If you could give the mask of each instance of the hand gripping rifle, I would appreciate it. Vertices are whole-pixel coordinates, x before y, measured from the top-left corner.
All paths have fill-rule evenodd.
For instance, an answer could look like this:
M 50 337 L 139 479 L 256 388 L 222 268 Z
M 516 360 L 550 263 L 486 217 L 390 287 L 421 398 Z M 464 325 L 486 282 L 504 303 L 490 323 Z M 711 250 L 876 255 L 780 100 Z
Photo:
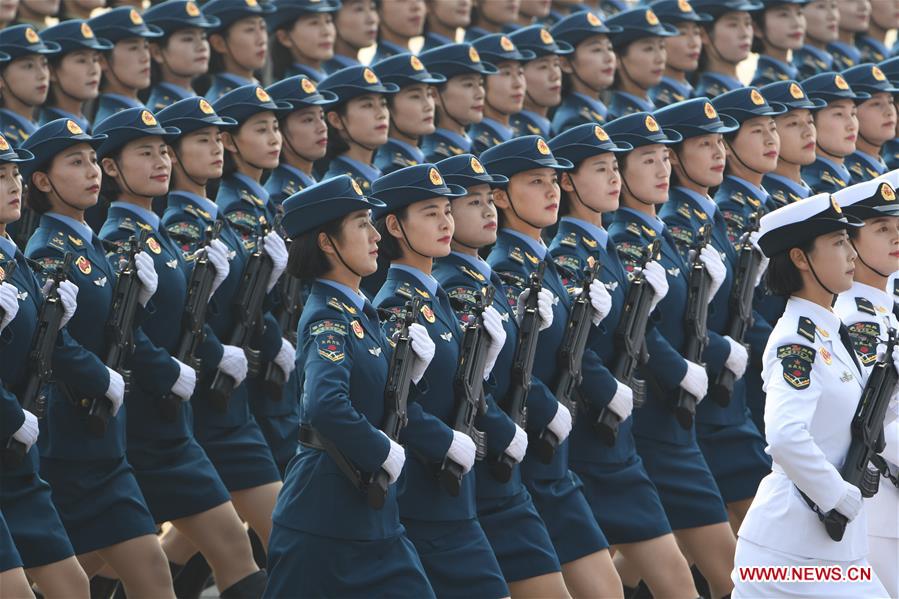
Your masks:
M 531 385 L 532 370 L 536 352 L 540 320 L 538 310 L 538 296 L 541 291 L 545 269 L 545 263 L 541 261 L 530 275 L 528 288 L 530 292 L 524 306 L 524 313 L 520 314 L 519 335 L 511 370 L 511 384 L 507 397 L 506 411 L 514 423 L 523 429 L 527 427 L 527 413 L 526 404 Z M 495 479 L 501 482 L 509 482 L 516 461 L 504 452 L 496 460 L 490 462 L 490 470 Z
M 483 386 L 487 355 L 487 348 L 490 341 L 489 336 L 484 326 L 483 313 L 492 303 L 495 290 L 491 285 L 481 293 L 477 294 L 475 304 L 469 312 L 470 319 L 464 330 L 460 351 L 460 359 L 453 382 L 456 405 L 453 429 L 469 436 L 475 443 L 478 459 L 483 459 L 486 452 L 484 433 L 475 428 L 475 418 L 486 413 L 487 407 L 484 395 Z M 463 468 L 447 456 L 441 466 L 439 476 L 444 489 L 453 497 L 458 496 L 462 485 Z
M 689 361 L 701 365 L 702 354 L 708 342 L 707 329 L 707 318 L 710 287 L 710 276 L 705 265 L 700 258 L 700 252 L 710 241 L 711 224 L 701 226 L 694 244 L 689 253 L 690 261 L 690 270 L 685 320 L 686 341 L 684 351 L 684 358 Z M 695 397 L 680 386 L 676 392 L 674 409 L 676 418 L 683 429 L 692 428 L 697 404 L 701 398 Z
M 730 316 L 726 335 L 738 343 L 743 344 L 747 332 L 753 323 L 752 310 L 756 280 L 762 257 L 749 240 L 750 234 L 759 228 L 759 212 L 754 212 L 750 217 L 748 228 L 741 237 L 739 244 L 739 255 L 729 302 Z M 724 367 L 709 388 L 709 396 L 719 407 L 727 407 L 730 402 L 735 380 L 735 373 Z

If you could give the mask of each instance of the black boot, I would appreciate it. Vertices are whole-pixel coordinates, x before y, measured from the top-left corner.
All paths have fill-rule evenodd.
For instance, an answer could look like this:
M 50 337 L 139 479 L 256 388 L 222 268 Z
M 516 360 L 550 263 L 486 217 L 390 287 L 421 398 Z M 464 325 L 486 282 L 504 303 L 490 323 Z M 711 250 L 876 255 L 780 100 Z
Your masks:
M 90 579 L 90 595 L 91 599 L 110 599 L 119 584 L 118 580 L 96 575 Z
M 178 599 L 198 599 L 203 590 L 212 585 L 210 579 L 211 573 L 211 569 L 202 554 L 197 553 L 183 566 L 178 574 L 173 580 L 175 594 Z
M 691 571 L 696 589 L 700 596 L 701 597 L 706 599 L 712 597 L 708 583 L 696 566 L 691 566 Z
M 245 577 L 236 583 L 226 589 L 221 591 L 220 595 L 221 599 L 261 599 L 267 583 L 267 575 L 265 570 L 259 570 Z
M 634 588 L 633 593 L 629 597 L 625 594 L 625 599 L 650 599 L 654 598 L 645 582 L 641 580 L 637 587 Z
M 172 580 L 174 581 L 177 576 L 183 569 L 184 565 L 175 563 L 170 560 L 168 563 Z
M 267 559 L 266 550 L 260 538 L 251 527 L 248 532 L 254 559 L 257 565 L 261 569 L 265 569 L 267 566 Z

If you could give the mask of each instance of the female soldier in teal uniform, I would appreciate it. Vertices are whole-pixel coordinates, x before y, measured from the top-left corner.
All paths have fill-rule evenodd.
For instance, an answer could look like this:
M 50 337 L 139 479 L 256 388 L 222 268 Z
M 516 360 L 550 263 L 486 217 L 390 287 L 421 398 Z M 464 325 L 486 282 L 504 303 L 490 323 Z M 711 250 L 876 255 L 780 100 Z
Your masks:
M 214 102 L 225 94 L 239 87 L 253 83 L 257 83 L 256 74 L 263 69 L 269 57 L 268 33 L 264 19 L 275 12 L 275 7 L 271 4 L 254 0 L 213 0 L 203 5 L 203 14 L 208 18 L 216 17 L 219 21 L 219 26 L 208 30 L 209 42 L 213 53 L 210 65 L 211 84 L 204 95 L 210 102 Z
M 397 84 L 382 82 L 371 69 L 360 65 L 346 68 L 332 74 L 321 83 L 320 89 L 334 93 L 339 100 L 328 107 L 325 115 L 328 123 L 328 153 L 321 163 L 323 171 L 321 180 L 342 174 L 350 175 L 367 194 L 370 190 L 372 182 L 380 176 L 381 172 L 373 163 L 376 150 L 388 141 L 390 117 L 385 96 L 394 94 L 400 90 Z
M 570 311 L 569 294 L 540 236 L 544 228 L 555 224 L 560 193 L 557 181 L 558 172 L 573 168 L 569 160 L 554 157 L 546 142 L 540 136 L 523 136 L 501 144 L 484 152 L 482 161 L 488 172 L 508 177 L 509 183 L 495 185 L 494 201 L 500 212 L 501 230 L 487 260 L 493 270 L 506 280 L 507 300 L 518 307 L 529 277 L 542 261 L 545 266 L 543 286 L 553 294 L 553 324 L 540 333 L 532 375 L 543 383 L 532 387 L 527 399 L 529 444 L 532 449 L 522 463 L 522 477 L 547 528 L 557 553 L 568 590 L 574 596 L 621 596 L 621 584 L 610 557 L 607 540 L 592 514 L 579 477 L 568 468 L 569 444 L 567 440 L 572 424 L 572 415 L 567 407 L 560 403 L 550 389 L 559 373 L 557 356 Z M 602 319 L 608 311 L 608 293 L 598 283 L 590 288 L 593 322 Z M 586 386 L 595 382 L 601 367 L 595 354 L 589 348 L 585 353 L 583 370 Z M 556 446 L 555 451 L 539 457 L 534 444 Z M 590 403 L 596 410 L 606 406 L 610 398 L 597 398 Z
M 94 376 L 79 376 L 77 386 L 58 381 L 49 388 L 46 419 L 42 420 L 41 475 L 52 486 L 52 498 L 81 564 L 90 577 L 105 563 L 114 570 L 131 596 L 173 597 L 171 577 L 161 548 L 155 536 L 156 527 L 125 455 L 125 381 L 120 373 L 97 366 Z M 41 215 L 40 225 L 29 241 L 24 255 L 42 265 L 47 276 L 63 263 L 66 252 L 76 255 L 69 277 L 78 287 L 82 305 L 66 326 L 72 338 L 83 350 L 101 360 L 110 348 L 103 324 L 108 320 L 119 268 L 108 260 L 103 244 L 84 222 L 84 210 L 97 203 L 101 177 L 94 150 L 106 137 L 87 135 L 73 120 L 60 119 L 41 126 L 22 146 L 36 157 L 22 168 L 23 178 L 29 182 L 29 206 Z M 155 310 L 151 300 L 156 290 L 157 276 L 150 255 L 144 250 L 135 256 L 139 290 L 133 354 L 126 363 L 135 383 L 155 395 L 169 394 L 181 381 L 181 369 L 168 353 L 153 346 L 138 325 L 142 316 Z M 88 429 L 88 407 L 96 401 L 109 408 L 105 431 Z
M 721 597 L 729 593 L 734 541 L 723 500 L 697 443 L 694 428 L 684 429 L 675 417 L 673 399 L 681 388 L 700 400 L 706 395 L 708 376 L 702 365 L 688 361 L 681 356 L 687 333 L 682 318 L 668 318 L 661 315 L 683 315 L 686 309 L 688 268 L 679 251 L 674 238 L 664 222 L 656 216 L 657 207 L 667 202 L 671 169 L 668 146 L 682 142 L 682 136 L 676 131 L 665 129 L 648 113 L 637 113 L 614 120 L 603 127 L 616 144 L 628 143 L 635 147 L 621 160 L 622 186 L 621 205 L 608 232 L 618 249 L 625 271 L 631 273 L 641 265 L 646 246 L 660 239 L 661 249 L 657 259 L 665 270 L 669 291 L 657 308 L 652 321 L 661 336 L 657 350 L 651 354 L 645 371 L 648 379 L 646 403 L 635 413 L 633 431 L 638 454 L 657 489 L 671 527 L 686 557 L 709 582 L 712 596 Z M 636 587 L 640 576 L 624 556 L 615 558 L 625 584 Z M 717 252 L 707 249 L 700 259 L 720 277 L 722 268 Z M 708 122 L 713 130 L 727 127 L 716 117 Z
M 575 170 L 563 174 L 560 186 L 563 192 L 560 213 L 564 215 L 550 247 L 553 258 L 564 274 L 563 281 L 573 295 L 581 273 L 595 260 L 601 264 L 599 278 L 611 297 L 611 308 L 608 315 L 588 338 L 588 345 L 602 361 L 600 385 L 580 390 L 588 397 L 611 398 L 607 409 L 619 423 L 617 435 L 611 447 L 601 439 L 594 428 L 600 412 L 582 408 L 572 432 L 570 466 L 581 478 L 594 515 L 613 546 L 632 563 L 655 596 L 677 596 L 694 590 L 689 565 L 679 551 L 657 492 L 636 452 L 632 430 L 633 392 L 628 385 L 615 379 L 611 369 L 617 352 L 624 351 L 614 336 L 625 313 L 630 281 L 602 223 L 603 214 L 616 210 L 622 184 L 615 154 L 631 150 L 630 144 L 616 145 L 599 125 L 583 124 L 550 140 L 549 145 L 555 155 L 570 160 L 575 166 Z M 646 283 L 652 290 L 652 302 L 658 304 L 667 292 L 666 274 L 659 263 L 650 261 L 645 268 Z M 664 355 L 666 347 L 652 327 L 647 331 L 640 331 L 640 337 L 646 337 L 650 355 Z
M 168 0 L 150 7 L 144 12 L 143 17 L 148 24 L 163 30 L 163 36 L 150 42 L 150 51 L 153 63 L 151 69 L 153 82 L 146 104 L 150 112 L 157 112 L 179 100 L 196 96 L 192 80 L 206 74 L 209 68 L 210 48 L 206 33 L 220 25 L 219 18 L 205 15 L 193 0 Z
M 31 367 L 28 358 L 44 298 L 39 282 L 24 256 L 7 235 L 7 226 L 19 219 L 22 194 L 22 181 L 19 175 L 19 165 L 33 159 L 27 150 L 15 151 L 0 135 L 0 268 L 4 273 L 0 278 L 0 338 L 3 342 L 0 346 L 0 378 L 3 384 L 1 439 L 5 448 L 9 439 L 25 445 L 26 457 L 21 463 L 0 463 L 0 510 L 8 520 L 11 537 L 22 560 L 19 564 L 36 583 L 45 597 L 88 596 L 88 580 L 78 561 L 52 500 L 50 486 L 39 476 L 38 420 L 36 414 L 23 409 L 13 391 L 23 389 Z M 77 286 L 70 281 L 62 281 L 56 291 L 64 310 L 59 333 L 61 342 L 53 353 L 53 365 L 56 378 L 75 385 L 86 375 L 103 376 L 104 369 L 101 361 L 72 341 L 63 327 L 76 309 Z M 8 550 L 5 546 L 0 552 L 8 560 Z M 5 590 L 9 588 L 5 580 L 0 584 Z M 9 569 L 0 563 L 0 572 Z
M 853 184 L 874 179 L 887 172 L 888 168 L 881 155 L 884 144 L 896 138 L 897 108 L 895 103 L 899 93 L 899 89 L 891 83 L 883 72 L 876 64 L 864 63 L 846 70 L 842 74 L 854 91 L 869 93 L 871 97 L 858 105 L 858 118 L 859 128 L 855 152 L 846 157 L 845 164 L 851 175 Z
M 412 458 L 406 465 L 405 487 L 399 499 L 400 518 L 419 554 L 426 573 L 437 596 L 455 596 L 506 597 L 509 593 L 500 566 L 476 517 L 475 478 L 470 472 L 475 460 L 477 445 L 467 433 L 452 429 L 456 400 L 453 381 L 461 347 L 462 332 L 447 294 L 431 274 L 433 259 L 449 255 L 453 229 L 449 200 L 466 194 L 464 188 L 446 183 L 434 165 L 426 163 L 398 170 L 377 180 L 372 195 L 387 205 L 376 212 L 383 256 L 391 264 L 386 281 L 373 302 L 376 307 L 392 313 L 392 318 L 384 324 L 390 336 L 398 329 L 406 301 L 418 296 L 423 302 L 417 318 L 436 345 L 433 362 L 442 368 L 427 368 L 417 386 L 428 391 L 409 408 L 409 422 L 400 435 Z M 489 307 L 484 314 L 484 329 L 487 334 L 485 376 L 489 377 L 505 339 L 501 318 L 495 308 Z M 443 487 L 437 474 L 449 462 L 455 463 L 461 473 L 458 496 L 453 496 Z
M 334 45 L 334 57 L 324 64 L 324 68 L 327 73 L 331 74 L 346 67 L 359 65 L 358 54 L 360 50 L 370 47 L 374 44 L 377 38 L 379 19 L 375 0 L 347 0 L 341 2 L 339 9 L 334 15 L 334 22 L 336 33 Z
M 382 596 L 399 594 L 423 598 L 435 596 L 414 546 L 406 536 L 398 514 L 396 483 L 406 459 L 403 447 L 378 429 L 386 414 L 383 398 L 392 351 L 391 342 L 381 329 L 377 311 L 358 289 L 362 277 L 376 271 L 379 235 L 371 225 L 371 209 L 385 207 L 381 201 L 365 197 L 350 176 L 341 175 L 302 190 L 285 201 L 284 229 L 292 241 L 289 273 L 312 285 L 299 326 L 300 336 L 298 358 L 306 375 L 302 395 L 303 444 L 290 464 L 273 516 L 274 528 L 269 549 L 270 578 L 265 597 L 277 598 L 301 594 L 319 596 Z M 390 482 L 383 506 L 376 510 L 367 503 L 365 494 L 349 479 L 334 460 L 334 452 L 322 448 L 322 438 L 365 473 L 387 473 Z M 410 386 L 410 400 L 417 398 L 417 384 L 434 354 L 434 344 L 420 323 L 410 325 L 412 380 L 398 383 Z M 411 400 L 409 414 L 421 408 Z
M 435 101 L 433 95 L 433 86 L 444 83 L 447 79 L 441 75 L 429 73 L 420 60 L 410 53 L 398 54 L 374 64 L 372 69 L 382 82 L 398 85 L 399 89 L 397 93 L 388 97 L 388 106 L 390 110 L 390 126 L 388 142 L 376 150 L 374 161 L 375 167 L 385 174 L 401 168 L 425 162 L 425 156 L 418 146 L 422 136 L 435 132 Z
M 617 14 L 608 20 L 608 26 L 621 28 L 620 32 L 610 34 L 610 38 L 618 59 L 615 82 L 612 88 L 608 119 L 613 119 L 633 112 L 652 111 L 655 107 L 648 92 L 661 82 L 666 63 L 665 38 L 678 36 L 679 32 L 674 26 L 661 22 L 651 8 L 634 8 Z
M 50 80 L 48 62 L 48 57 L 60 52 L 60 47 L 54 42 L 44 42 L 34 28 L 28 25 L 18 25 L 0 29 L 0 76 L 3 86 L 0 102 L 0 132 L 13 146 L 18 147 L 37 129 L 36 113 L 47 100 Z
M 886 163 L 889 171 L 899 169 L 899 119 L 897 119 L 897 133 L 895 137 L 884 144 L 882 152 L 882 157 Z M 899 57 L 895 57 L 882 62 L 878 65 L 890 81 L 894 87 L 899 87 Z
M 101 90 L 93 120 L 98 123 L 111 115 L 124 109 L 143 106 L 138 94 L 151 86 L 151 56 L 149 48 L 149 41 L 163 36 L 162 30 L 155 26 L 146 24 L 137 10 L 127 6 L 122 6 L 92 18 L 87 22 L 97 37 L 112 43 L 114 47 L 103 54 L 101 61 L 103 76 L 101 83 Z
M 869 25 L 871 9 L 870 0 L 837 0 L 837 5 L 839 17 L 837 39 L 827 45 L 827 50 L 833 57 L 833 70 L 843 71 L 862 62 L 861 52 L 855 45 L 856 36 L 867 31 Z
M 423 33 L 424 41 L 421 52 L 431 50 L 441 46 L 456 43 L 456 32 L 459 27 L 464 30 L 470 25 L 472 0 L 460 0 L 450 3 L 439 0 L 425 0 L 426 7 L 425 22 Z
M 424 29 L 426 8 L 424 0 L 384 1 L 379 0 L 376 4 L 378 11 L 378 35 L 376 51 L 370 62 L 372 65 L 385 59 L 398 54 L 409 53 L 411 40 L 422 35 Z
M 895 44 L 893 48 L 886 46 L 886 39 L 890 32 L 899 28 L 899 13 L 896 9 L 895 1 L 879 2 L 875 1 L 870 3 L 871 8 L 869 24 L 867 30 L 856 35 L 855 44 L 859 50 L 862 63 L 872 62 L 876 63 L 881 62 L 895 55 Z
M 698 12 L 712 15 L 712 20 L 703 24 L 702 35 L 702 51 L 699 65 L 695 96 L 711 98 L 730 90 L 742 87 L 743 83 L 737 77 L 737 66 L 750 55 L 753 30 L 751 13 L 762 9 L 764 5 L 754 0 L 692 0 L 693 8 Z
M 265 184 L 265 190 L 269 195 L 269 201 L 280 204 L 290 195 L 315 183 L 313 172 L 314 162 L 324 157 L 327 150 L 328 132 L 323 110 L 336 102 L 338 98 L 332 92 L 318 90 L 315 83 L 307 77 L 299 75 L 278 81 L 266 89 L 275 102 L 286 102 L 292 106 L 292 110 L 279 114 L 279 126 L 283 140 L 279 165 L 271 172 Z
M 608 28 L 594 12 L 584 11 L 570 15 L 552 26 L 550 37 L 558 39 L 555 43 L 565 49 L 564 43 L 573 49 L 568 52 L 557 52 L 562 56 L 561 67 L 563 74 L 562 101 L 552 115 L 552 134 L 557 135 L 574 126 L 588 122 L 602 124 L 607 119 L 608 109 L 599 96 L 613 83 L 617 58 L 610 40 L 611 33 L 620 31 L 618 27 Z
M 334 57 L 334 44 L 336 32 L 333 16 L 341 7 L 341 0 L 276 0 L 273 4 L 276 10 L 266 17 L 269 33 L 273 35 L 273 42 L 271 52 L 273 75 L 276 81 L 299 75 L 312 79 L 317 85 L 325 76 L 323 64 Z
M 665 70 L 660 83 L 649 91 L 650 98 L 656 107 L 660 108 L 672 103 L 689 99 L 694 96 L 694 89 L 688 78 L 698 67 L 702 47 L 701 24 L 711 20 L 711 15 L 697 13 L 687 0 L 659 0 L 651 4 L 651 8 L 661 22 L 675 27 L 679 35 L 665 39 L 666 59 Z
M 792 64 L 793 53 L 801 48 L 805 33 L 805 20 L 802 12 L 804 6 L 811 0 L 757 0 L 765 6 L 763 10 L 751 13 L 755 30 L 752 49 L 759 54 L 757 66 L 751 84 L 759 87 L 773 82 L 797 79 L 799 75 L 798 68 Z
M 429 72 L 444 76 L 447 81 L 436 88 L 436 132 L 421 139 L 421 148 L 427 161 L 436 161 L 452 156 L 471 152 L 472 140 L 467 134 L 467 127 L 483 120 L 485 95 L 483 77 L 499 72 L 495 66 L 481 59 L 477 50 L 467 42 L 443 46 L 421 53 L 420 59 Z
M 487 439 L 487 460 L 494 461 L 505 454 L 513 463 L 509 480 L 503 482 L 492 473 L 490 462 L 480 461 L 475 464 L 477 514 L 513 596 L 564 596 L 566 592 L 559 562 L 547 530 L 528 492 L 522 483 L 519 464 L 524 457 L 527 445 L 527 435 L 502 409 L 507 403 L 512 381 L 512 363 L 518 342 L 518 320 L 502 280 L 478 254 L 480 249 L 492 245 L 496 239 L 497 214 L 492 202 L 491 185 L 502 184 L 508 179 L 502 175 L 490 175 L 473 155 L 465 154 L 443 160 L 436 165 L 448 183 L 466 188 L 467 195 L 452 200 L 454 229 L 451 254 L 437 261 L 433 273 L 449 297 L 460 318 L 472 306 L 478 296 L 492 285 L 494 294 L 492 306 L 500 313 L 507 339 L 493 371 L 495 386 L 487 397 L 491 410 L 477 423 Z M 538 298 L 538 313 L 542 313 L 541 325 L 544 329 L 552 324 L 552 293 L 542 288 Z
M 196 546 L 210 562 L 221 594 L 226 597 L 260 595 L 266 579 L 253 562 L 243 525 L 218 474 L 193 434 L 190 404 L 197 376 L 192 366 L 177 362 L 183 374 L 175 388 L 174 412 L 164 412 L 160 398 L 150 396 L 139 385 L 131 385 L 129 401 L 131 416 L 127 422 L 128 456 L 151 513 L 157 523 L 170 522 Z M 188 263 L 181 250 L 160 225 L 160 218 L 151 211 L 152 198 L 168 193 L 171 168 L 168 146 L 181 132 L 175 127 L 162 127 L 147 109 L 137 108 L 122 111 L 97 124 L 95 131 L 108 136 L 98 149 L 98 157 L 106 175 L 106 193 L 115 198 L 98 237 L 120 247 L 131 245 L 142 230 L 149 232 L 146 244 L 159 278 L 159 292 L 154 301 L 156 308 L 140 325 L 152 343 L 171 354 L 176 352 L 183 332 L 180 315 L 184 312 L 190 275 Z M 228 275 L 228 250 L 221 240 L 215 239 L 205 248 L 205 256 L 216 271 L 209 299 Z M 208 373 L 212 372 L 221 345 L 206 326 L 208 339 L 198 348 L 198 357 Z
M 802 80 L 823 72 L 834 70 L 833 62 L 834 58 L 828 51 L 827 46 L 838 38 L 839 9 L 837 0 L 812 0 L 803 7 L 802 13 L 806 20 L 805 43 L 801 48 L 793 53 L 793 63 L 799 70 L 798 79 Z
M 562 102 L 562 85 L 561 56 L 574 51 L 564 43 L 555 40 L 543 33 L 546 29 L 542 26 L 530 26 L 515 31 L 508 36 L 521 51 L 531 51 L 535 58 L 523 62 L 525 81 L 525 96 L 523 109 L 511 117 L 510 123 L 515 136 L 536 134 L 548 137 L 551 133 L 551 112 Z

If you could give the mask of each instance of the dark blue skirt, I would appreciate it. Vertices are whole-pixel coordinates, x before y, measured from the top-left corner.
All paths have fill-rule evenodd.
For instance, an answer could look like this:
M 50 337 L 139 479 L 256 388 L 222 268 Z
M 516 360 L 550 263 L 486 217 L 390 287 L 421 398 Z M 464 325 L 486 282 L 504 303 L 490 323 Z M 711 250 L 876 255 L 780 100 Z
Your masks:
M 527 490 L 522 486 L 520 492 L 512 497 L 487 500 L 478 498 L 478 518 L 501 568 L 504 578 L 508 583 L 560 571 L 560 564 L 545 524 L 539 515 Z
M 5 476 L 0 477 L 0 510 L 8 520 L 9 529 L 25 568 L 32 568 L 52 564 L 74 555 L 74 550 L 52 500 L 50 486 L 35 473 Z
M 328 538 L 293 529 L 274 523 L 268 550 L 268 583 L 264 597 L 273 599 L 325 597 L 390 597 L 403 596 L 427 599 L 435 596 L 412 543 L 403 535 L 386 539 L 362 541 Z
M 436 595 L 442 599 L 455 597 L 487 599 L 508 596 L 509 592 L 500 567 L 484 532 L 477 519 L 454 521 L 426 521 L 405 519 L 401 522 L 406 526 L 407 534 L 417 551 L 426 574 Z M 397 594 L 412 596 L 404 590 Z
M 596 519 L 611 545 L 646 541 L 670 533 L 671 529 L 657 490 L 647 474 L 640 457 L 635 454 L 624 464 L 600 464 L 570 460 L 570 466 L 580 477 L 583 482 L 585 495 Z
M 569 470 L 563 478 L 548 480 L 526 480 L 525 484 L 548 531 L 560 563 L 565 564 L 609 547 L 609 543 L 593 515 L 583 491 L 583 484 L 577 475 Z
M 128 441 L 127 456 L 135 471 L 135 476 L 144 496 L 146 503 L 156 522 L 160 523 L 201 513 L 229 501 L 230 495 L 203 449 L 192 437 L 176 441 L 168 440 L 155 441 L 131 437 Z
M 287 415 L 255 415 L 259 427 L 270 450 L 274 460 L 282 477 L 286 471 L 287 465 L 297 452 L 298 446 L 299 420 L 295 413 Z M 280 401 L 287 401 L 286 397 Z M 265 401 L 272 401 L 266 398 Z
M 643 437 L 635 436 L 638 452 L 649 476 L 656 488 L 672 529 L 677 530 L 715 524 L 728 521 L 728 515 L 721 495 L 701 451 L 695 444 L 687 445 L 674 444 Z
M 281 480 L 280 474 L 267 444 L 254 418 L 251 417 L 239 426 L 228 428 L 217 428 L 195 427 L 196 438 L 214 466 L 226 488 L 232 492 L 256 487 Z
M 13 569 L 22 567 L 22 561 L 14 544 L 2 513 L 0 513 L 0 572 L 5 572 Z
M 698 443 L 725 502 L 729 503 L 754 497 L 761 480 L 770 473 L 771 459 L 765 452 L 765 442 L 755 425 L 751 420 L 747 409 L 747 417 L 741 424 L 721 426 L 697 423 L 697 437 Z
M 80 555 L 148 534 L 155 534 L 156 528 L 153 518 L 146 505 L 130 465 L 124 457 L 110 460 L 82 461 L 41 458 L 41 473 L 50 485 L 53 503 L 56 507 L 76 554 Z

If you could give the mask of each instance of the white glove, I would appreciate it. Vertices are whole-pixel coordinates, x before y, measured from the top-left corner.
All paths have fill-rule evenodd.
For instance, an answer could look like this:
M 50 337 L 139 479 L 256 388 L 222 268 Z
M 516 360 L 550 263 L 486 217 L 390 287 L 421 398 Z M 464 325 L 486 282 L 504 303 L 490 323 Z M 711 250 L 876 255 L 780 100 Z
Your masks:
M 189 401 L 195 389 L 197 377 L 196 371 L 191 367 L 176 359 L 172 358 L 176 363 L 180 369 L 180 373 L 176 381 L 171 388 L 171 392 L 179 397 L 183 401 Z
M 506 333 L 503 327 L 501 318 L 498 312 L 493 306 L 488 306 L 483 313 L 484 329 L 488 335 L 489 339 L 486 351 L 486 364 L 484 372 L 484 380 L 488 379 L 493 368 L 506 340 Z
M 274 266 L 271 275 L 267 284 L 267 292 L 271 291 L 286 268 L 287 265 L 288 255 L 285 242 L 277 232 L 272 231 L 264 237 L 263 252 L 271 258 Z
M 607 407 L 618 416 L 621 421 L 626 420 L 631 414 L 633 410 L 633 392 L 630 387 L 620 382 L 616 381 L 617 385 L 617 390 Z
M 77 285 L 67 280 L 63 280 L 59 285 L 57 290 L 63 309 L 63 315 L 60 322 L 59 329 L 63 328 L 69 321 L 75 313 L 77 309 L 77 297 L 79 289 Z
M 704 367 L 690 361 L 686 361 L 687 367 L 687 371 L 684 377 L 678 385 L 692 395 L 697 398 L 697 405 L 706 396 L 708 388 L 708 376 Z
M 589 290 L 589 297 L 593 309 L 592 322 L 594 326 L 598 326 L 603 319 L 609 314 L 612 306 L 612 299 L 605 286 L 599 279 L 594 279 L 591 283 Z
M 277 355 L 274 359 L 275 364 L 281 369 L 285 376 L 286 381 L 295 368 L 296 350 L 290 342 L 282 338 L 282 343 Z
M 667 280 L 667 274 L 663 266 L 658 261 L 651 261 L 646 264 L 643 273 L 646 281 L 652 288 L 654 293 L 651 302 L 650 312 L 652 312 L 655 308 L 664 298 L 667 294 L 669 287 Z
M 736 379 L 742 378 L 746 370 L 748 359 L 748 352 L 745 346 L 737 342 L 728 336 L 723 336 L 730 346 L 730 352 L 724 366 L 733 373 Z
M 570 412 L 565 406 L 560 403 L 556 413 L 553 418 L 546 427 L 558 438 L 559 444 L 566 439 L 570 433 L 572 426 L 572 421 Z
M 834 509 L 847 518 L 850 522 L 856 518 L 860 512 L 863 504 L 860 489 L 849 483 L 845 483 L 846 491 L 841 499 L 836 505 Z
M 389 484 L 394 484 L 399 477 L 403 469 L 406 457 L 405 451 L 403 447 L 391 439 L 381 431 L 378 431 L 389 441 L 390 446 L 388 455 L 381 467 L 389 474 Z
M 112 416 L 116 416 L 124 400 L 125 385 L 123 377 L 117 372 L 107 367 L 109 375 L 109 384 L 105 396 L 113 403 Z
M 516 463 L 520 463 L 523 459 L 525 455 L 528 443 L 527 433 L 519 426 L 515 424 L 515 434 L 509 445 L 503 452 L 513 459 Z
M 135 263 L 137 270 L 137 275 L 141 285 L 141 289 L 138 295 L 138 301 L 140 305 L 145 307 L 148 302 L 156 292 L 158 284 L 158 278 L 152 257 L 144 251 L 142 251 L 135 255 Z
M 552 325 L 553 319 L 553 294 L 548 288 L 542 288 L 538 295 L 537 309 L 540 322 L 538 329 L 540 331 L 547 329 Z M 530 296 L 530 289 L 526 289 L 519 295 L 516 313 L 519 324 L 524 313 L 527 298 Z
M 3 316 L 0 320 L 0 332 L 2 332 L 6 327 L 15 317 L 19 309 L 18 298 L 18 289 L 10 283 L 4 282 L 0 286 L 0 309 L 3 312 Z
M 227 279 L 230 269 L 230 265 L 228 259 L 228 250 L 226 245 L 219 239 L 213 239 L 206 248 L 206 257 L 215 270 L 214 278 L 211 287 L 210 298 L 213 296 L 223 281 Z
M 420 381 L 434 356 L 436 348 L 434 343 L 429 336 L 425 327 L 417 323 L 414 323 L 409 326 L 409 335 L 411 344 L 411 348 L 415 356 L 411 371 L 412 382 L 416 384 Z
M 39 435 L 39 429 L 37 417 L 28 410 L 23 410 L 25 419 L 21 427 L 13 434 L 13 438 L 26 446 L 26 454 L 38 439 Z
M 761 235 L 759 230 L 757 230 L 750 233 L 749 240 L 753 247 L 759 254 L 761 259 L 755 281 L 755 286 L 758 286 L 761 282 L 767 269 L 769 262 L 769 258 L 765 256 L 760 247 L 758 241 Z
M 476 456 L 476 446 L 472 439 L 467 435 L 461 432 L 453 430 L 453 439 L 446 456 L 463 468 L 463 475 L 468 473 L 471 469 L 474 463 Z
M 709 295 L 709 302 L 710 304 L 724 281 L 726 274 L 726 268 L 719 253 L 709 244 L 702 248 L 700 255 L 700 259 L 705 266 L 710 276 L 711 280 Z
M 248 365 L 246 355 L 242 349 L 231 345 L 223 345 L 223 352 L 222 357 L 217 367 L 217 369 L 234 379 L 236 386 L 240 385 L 245 379 L 247 375 Z

